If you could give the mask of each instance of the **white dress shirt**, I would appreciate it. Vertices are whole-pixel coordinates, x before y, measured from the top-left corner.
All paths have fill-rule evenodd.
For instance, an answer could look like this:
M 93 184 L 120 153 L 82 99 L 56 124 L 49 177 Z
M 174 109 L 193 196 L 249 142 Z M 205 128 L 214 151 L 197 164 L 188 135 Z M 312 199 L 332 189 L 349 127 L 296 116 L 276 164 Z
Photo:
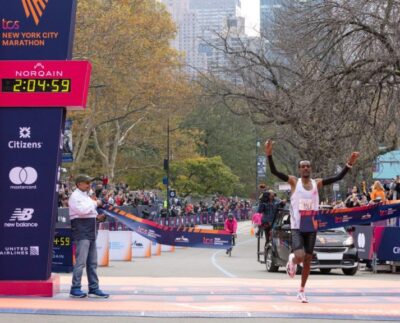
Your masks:
M 97 202 L 90 198 L 87 192 L 82 191 L 77 188 L 71 195 L 69 199 L 69 213 L 70 219 L 83 218 L 96 218 L 98 214 L 97 210 Z

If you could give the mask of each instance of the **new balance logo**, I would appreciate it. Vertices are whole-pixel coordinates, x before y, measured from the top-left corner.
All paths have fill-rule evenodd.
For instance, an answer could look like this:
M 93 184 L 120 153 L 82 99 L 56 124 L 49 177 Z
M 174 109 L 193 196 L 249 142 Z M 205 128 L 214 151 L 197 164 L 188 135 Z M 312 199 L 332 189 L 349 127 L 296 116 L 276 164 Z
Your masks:
M 22 2 L 26 16 L 28 19 L 31 15 L 36 25 L 38 25 L 48 2 L 50 0 L 22 0 Z
M 31 220 L 33 216 L 34 210 L 33 208 L 26 208 L 20 209 L 22 208 L 16 208 L 13 213 L 9 221 L 27 221 Z

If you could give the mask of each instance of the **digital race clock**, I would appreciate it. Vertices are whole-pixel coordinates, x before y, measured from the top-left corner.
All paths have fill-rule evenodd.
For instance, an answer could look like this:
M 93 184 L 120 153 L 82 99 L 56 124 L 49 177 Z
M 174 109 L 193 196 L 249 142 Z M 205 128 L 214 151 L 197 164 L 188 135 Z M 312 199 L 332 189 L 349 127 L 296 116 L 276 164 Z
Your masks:
M 25 78 L 23 79 L 2 79 L 2 91 L 5 92 L 57 92 L 71 92 L 71 79 L 29 79 Z
M 91 66 L 88 61 L 28 61 L 18 60 L 16 61 L 0 61 L 0 107 L 66 107 L 69 109 L 85 108 L 87 100 L 90 78 Z

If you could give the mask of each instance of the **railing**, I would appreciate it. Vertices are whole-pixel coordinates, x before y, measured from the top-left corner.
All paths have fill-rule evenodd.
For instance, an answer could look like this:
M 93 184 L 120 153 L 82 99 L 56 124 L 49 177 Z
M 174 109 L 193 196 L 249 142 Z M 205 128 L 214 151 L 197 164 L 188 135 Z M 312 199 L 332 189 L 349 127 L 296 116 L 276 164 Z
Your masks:
M 144 209 L 149 215 L 145 217 L 159 224 L 173 227 L 182 226 L 191 227 L 197 225 L 213 225 L 214 228 L 218 228 L 223 227 L 224 222 L 228 215 L 228 211 L 214 212 L 202 212 L 197 214 L 193 214 L 174 217 L 166 216 L 168 217 L 162 217 L 156 209 L 146 206 L 133 207 L 131 206 L 121 206 L 120 209 L 143 218 L 143 213 Z M 69 226 L 69 208 L 59 208 L 58 211 L 57 227 L 65 227 Z M 252 209 L 243 209 L 241 210 L 236 210 L 230 211 L 238 221 L 249 220 L 252 214 Z M 112 224 L 112 226 L 125 227 L 118 224 Z

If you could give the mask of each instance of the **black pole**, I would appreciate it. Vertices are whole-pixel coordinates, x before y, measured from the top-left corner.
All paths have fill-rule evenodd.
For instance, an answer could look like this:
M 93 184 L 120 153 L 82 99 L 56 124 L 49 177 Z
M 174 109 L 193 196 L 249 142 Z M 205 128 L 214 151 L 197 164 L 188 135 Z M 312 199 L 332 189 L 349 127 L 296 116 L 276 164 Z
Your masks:
M 257 201 L 259 196 L 258 183 L 258 166 L 259 168 L 258 161 L 258 151 L 260 143 L 259 142 L 258 138 L 256 136 L 256 173 L 255 171 L 256 179 L 256 183 L 255 196 L 255 200 Z
M 170 150 L 170 140 L 169 135 L 170 137 L 170 130 L 169 117 L 168 115 L 167 124 L 167 165 L 166 169 L 167 183 L 167 213 L 169 216 L 170 208 L 170 194 L 169 189 L 170 191 L 169 182 L 169 174 L 170 176 L 169 169 Z

